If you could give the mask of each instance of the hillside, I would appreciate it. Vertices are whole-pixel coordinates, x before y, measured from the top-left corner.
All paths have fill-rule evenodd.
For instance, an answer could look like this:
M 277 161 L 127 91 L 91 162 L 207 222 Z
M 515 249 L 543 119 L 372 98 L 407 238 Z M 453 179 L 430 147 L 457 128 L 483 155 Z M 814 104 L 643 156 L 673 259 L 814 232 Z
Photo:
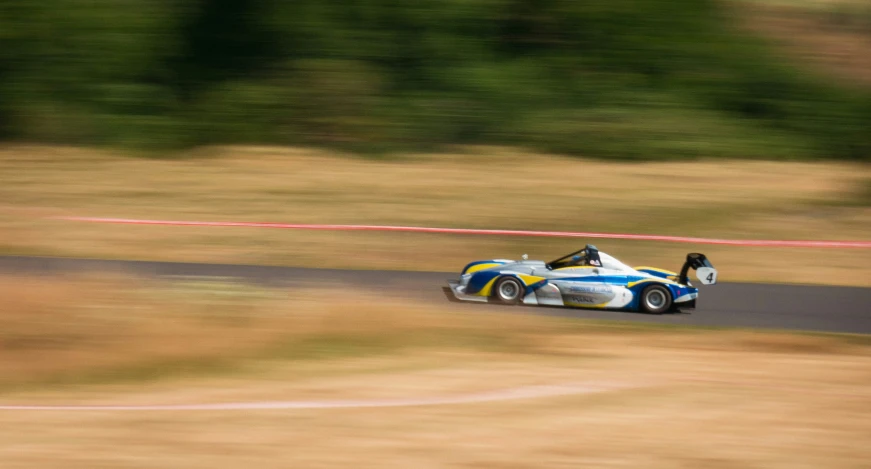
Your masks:
M 871 4 L 860 0 L 836 0 L 832 1 L 810 0 L 801 1 L 777 0 L 744 0 L 735 4 L 734 13 L 740 17 L 742 25 L 751 33 L 759 35 L 770 42 L 776 53 L 781 53 L 787 60 L 806 72 L 819 74 L 820 78 L 835 80 L 837 85 L 871 89 Z
M 781 55 L 776 45 L 734 26 L 745 21 L 730 8 L 712 0 L 626 0 L 579 2 L 568 0 L 421 0 L 413 2 L 358 0 L 341 6 L 318 0 L 207 0 L 185 3 L 149 0 L 77 2 L 70 0 L 9 0 L 0 9 L 0 135 L 9 140 L 117 146 L 158 150 L 223 143 L 331 146 L 365 152 L 426 149 L 451 144 L 496 144 L 612 159 L 726 157 L 868 159 L 871 154 L 871 90 L 833 83 L 796 65 L 801 61 Z

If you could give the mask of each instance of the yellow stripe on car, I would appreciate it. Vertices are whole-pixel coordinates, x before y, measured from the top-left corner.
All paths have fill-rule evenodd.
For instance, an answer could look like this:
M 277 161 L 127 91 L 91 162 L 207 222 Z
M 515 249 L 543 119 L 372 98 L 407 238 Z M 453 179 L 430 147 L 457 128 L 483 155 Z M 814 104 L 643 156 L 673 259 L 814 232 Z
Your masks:
M 539 282 L 546 279 L 543 277 L 535 276 L 523 274 L 516 274 L 519 279 L 524 282 L 526 286 L 529 286 Z
M 541 277 L 523 274 L 512 274 L 516 277 L 523 282 L 525 286 L 529 286 L 545 279 L 544 277 Z M 476 295 L 488 297 L 491 295 L 493 286 L 496 282 L 504 276 L 501 275 L 494 278 L 487 283 Z
M 642 279 L 637 281 L 627 283 L 627 288 L 630 288 L 638 284 L 649 282 L 669 284 L 677 284 L 674 281 L 662 278 L 650 278 L 646 279 Z
M 485 264 L 480 264 L 472 266 L 468 268 L 465 273 L 468 274 L 474 273 L 479 271 L 497 266 L 502 265 L 503 264 L 495 263 L 483 263 Z
M 492 288 L 495 283 L 502 276 L 497 276 L 492 279 L 486 284 L 481 289 L 477 294 L 479 296 L 490 297 Z
M 566 297 L 564 300 L 564 304 L 570 306 L 577 306 L 587 308 L 603 308 L 610 302 L 606 302 L 598 304 L 579 303 L 570 301 L 570 297 Z
M 675 276 L 679 275 L 675 272 L 659 268 L 646 266 L 641 266 L 637 267 L 633 267 L 636 271 L 648 270 L 657 272 L 669 275 L 670 276 Z

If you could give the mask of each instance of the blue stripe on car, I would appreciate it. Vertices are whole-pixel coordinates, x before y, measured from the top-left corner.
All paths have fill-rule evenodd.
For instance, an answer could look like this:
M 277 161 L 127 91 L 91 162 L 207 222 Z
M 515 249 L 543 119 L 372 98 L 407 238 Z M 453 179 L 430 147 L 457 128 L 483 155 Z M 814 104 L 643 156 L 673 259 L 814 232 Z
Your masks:
M 479 292 L 493 279 L 499 276 L 501 272 L 495 271 L 482 271 L 474 273 L 466 287 L 465 294 L 475 294 Z
M 468 264 L 462 269 L 461 274 L 465 274 L 468 270 L 470 268 L 477 265 L 486 264 L 494 264 L 503 265 L 506 263 L 493 260 L 486 260 L 484 261 L 475 261 Z

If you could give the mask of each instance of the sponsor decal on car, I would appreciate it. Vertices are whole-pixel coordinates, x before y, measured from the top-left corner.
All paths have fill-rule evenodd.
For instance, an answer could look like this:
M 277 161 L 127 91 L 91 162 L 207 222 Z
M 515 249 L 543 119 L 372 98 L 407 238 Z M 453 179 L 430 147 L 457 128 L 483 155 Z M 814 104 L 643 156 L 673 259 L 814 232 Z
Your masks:
M 572 293 L 611 293 L 613 289 L 609 286 L 571 286 L 568 290 Z
M 570 299 L 572 303 L 581 304 L 596 304 L 597 302 L 598 301 L 594 298 L 589 296 L 571 296 Z

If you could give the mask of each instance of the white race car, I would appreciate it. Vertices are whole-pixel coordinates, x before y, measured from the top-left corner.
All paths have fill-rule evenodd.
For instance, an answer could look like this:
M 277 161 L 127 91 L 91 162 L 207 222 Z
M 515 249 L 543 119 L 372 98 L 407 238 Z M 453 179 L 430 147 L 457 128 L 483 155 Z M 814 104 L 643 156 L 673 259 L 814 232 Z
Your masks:
M 550 262 L 527 260 L 525 254 L 522 261 L 500 259 L 472 262 L 463 269 L 458 281 L 449 281 L 450 290 L 458 300 L 518 304 L 562 306 L 639 311 L 658 314 L 685 308 L 695 308 L 698 291 L 688 279 L 689 268 L 694 269 L 701 284 L 716 285 L 718 272 L 702 253 L 689 253 L 680 273 L 651 267 L 630 267 L 591 245 L 587 245 L 582 249 Z

